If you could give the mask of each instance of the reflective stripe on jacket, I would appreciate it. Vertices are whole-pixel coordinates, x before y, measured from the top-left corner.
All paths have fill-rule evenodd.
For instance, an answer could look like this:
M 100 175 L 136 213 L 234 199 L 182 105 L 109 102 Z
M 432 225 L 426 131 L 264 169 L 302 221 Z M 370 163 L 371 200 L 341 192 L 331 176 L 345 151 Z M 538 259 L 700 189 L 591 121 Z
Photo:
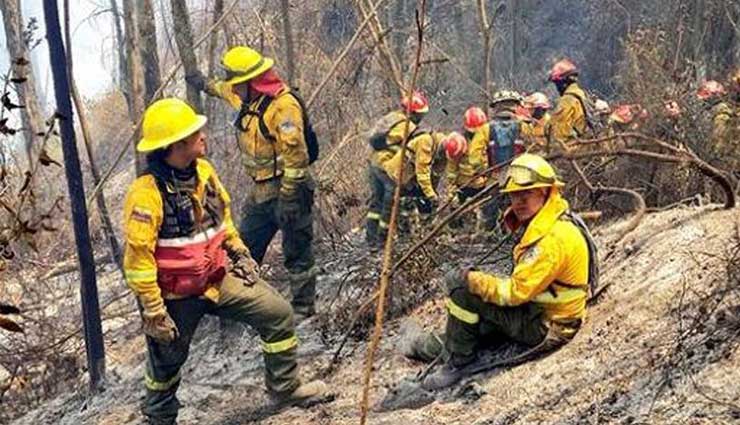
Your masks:
M 485 187 L 489 176 L 482 173 L 489 168 L 487 150 L 490 137 L 490 124 L 486 123 L 478 129 L 476 131 L 469 142 L 468 151 L 460 158 L 456 160 L 448 160 L 446 166 L 446 176 L 448 186 L 453 186 L 460 189 L 465 188 L 479 189 Z
M 205 220 L 208 193 L 216 193 L 220 202 L 215 206 L 222 211 L 216 211 L 216 220 L 209 229 L 202 229 L 190 235 L 169 234 L 163 227 L 165 212 L 164 200 L 154 177 L 149 174 L 137 178 L 129 188 L 125 202 L 123 219 L 125 235 L 124 270 L 126 281 L 139 298 L 146 309 L 152 311 L 164 308 L 163 297 L 178 298 L 187 295 L 204 295 L 214 301 L 218 299 L 218 287 L 224 271 L 226 258 L 222 243 L 237 250 L 246 250 L 232 221 L 230 210 L 230 198 L 212 167 L 207 161 L 198 159 L 196 163 L 196 186 L 193 194 L 195 223 L 200 226 Z M 160 239 L 160 233 L 168 234 L 167 238 Z
M 545 204 L 527 226 L 522 238 L 513 250 L 515 267 L 511 276 L 493 275 L 478 271 L 470 272 L 468 276 L 469 289 L 487 302 L 503 306 L 515 306 L 530 302 L 540 304 L 544 309 L 546 317 L 553 321 L 585 318 L 588 287 L 589 259 L 587 243 L 580 231 L 573 223 L 562 217 L 569 207 L 568 203 L 556 189 L 552 189 L 549 197 Z M 515 229 L 519 226 L 512 211 L 508 210 L 505 214 L 505 221 L 510 228 Z
M 269 132 L 276 140 L 272 141 L 260 131 L 258 113 L 259 105 L 266 97 L 261 96 L 250 103 L 247 114 L 241 120 L 241 126 L 245 131 L 238 130 L 239 146 L 243 155 L 243 163 L 247 173 L 257 182 L 269 180 L 281 176 L 281 191 L 289 195 L 295 191 L 297 184 L 309 176 L 309 162 L 308 149 L 304 138 L 303 119 L 303 112 L 299 103 L 290 93 L 291 89 L 286 86 L 270 103 L 264 111 L 263 120 Z M 209 85 L 209 90 L 225 100 L 236 110 L 241 110 L 242 100 L 232 92 L 232 86 L 223 82 L 216 82 Z

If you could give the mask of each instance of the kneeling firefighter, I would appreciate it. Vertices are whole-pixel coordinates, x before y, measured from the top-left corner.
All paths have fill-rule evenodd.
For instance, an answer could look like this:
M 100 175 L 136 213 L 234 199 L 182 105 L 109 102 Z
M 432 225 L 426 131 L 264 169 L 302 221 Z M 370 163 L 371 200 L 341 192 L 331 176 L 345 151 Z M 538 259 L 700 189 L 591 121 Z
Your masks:
M 281 295 L 259 276 L 258 266 L 233 225 L 230 209 L 230 199 L 212 165 L 203 158 L 206 148 L 204 131 L 206 117 L 195 113 L 191 107 L 179 99 L 170 98 L 156 101 L 144 112 L 143 137 L 137 146 L 139 152 L 147 153 L 148 170 L 131 184 L 125 201 L 124 222 L 126 243 L 124 257 L 125 278 L 140 304 L 147 349 L 147 364 L 145 372 L 146 395 L 142 411 L 150 424 L 175 424 L 180 406 L 176 394 L 181 381 L 180 369 L 187 359 L 191 340 L 202 317 L 207 314 L 223 317 L 248 324 L 259 333 L 265 362 L 265 381 L 270 394 L 279 405 L 291 405 L 316 400 L 326 392 L 326 386 L 321 380 L 301 385 L 296 362 L 297 339 L 295 333 L 291 306 Z
M 576 334 L 586 316 L 586 304 L 589 292 L 597 284 L 598 272 L 596 247 L 583 221 L 569 210 L 569 204 L 560 194 L 562 184 L 551 165 L 541 157 L 531 154 L 523 154 L 513 161 L 506 174 L 502 191 L 510 196 L 512 206 L 504 214 L 504 222 L 509 230 L 520 236 L 513 250 L 514 270 L 510 276 L 490 274 L 473 269 L 456 269 L 448 273 L 445 279 L 449 290 L 447 327 L 443 338 L 424 332 L 408 332 L 401 346 L 403 353 L 410 357 L 430 361 L 443 354 L 446 363 L 425 379 L 422 385 L 428 389 L 437 389 L 453 385 L 465 375 L 465 368 L 476 360 L 477 351 L 484 343 L 495 344 L 503 342 L 502 337 L 530 346 L 538 346 L 547 340 L 551 346 L 559 346 L 571 340 Z

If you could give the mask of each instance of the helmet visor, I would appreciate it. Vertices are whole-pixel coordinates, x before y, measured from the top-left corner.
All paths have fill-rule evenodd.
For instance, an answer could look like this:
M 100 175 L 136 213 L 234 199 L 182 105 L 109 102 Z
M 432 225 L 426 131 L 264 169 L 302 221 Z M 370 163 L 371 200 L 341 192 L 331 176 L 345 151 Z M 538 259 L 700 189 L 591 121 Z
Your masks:
M 508 168 L 507 172 L 502 174 L 502 178 L 500 182 L 500 187 L 504 187 L 511 181 L 518 186 L 525 187 L 537 184 L 545 184 L 554 185 L 557 180 L 553 177 L 548 177 L 542 176 L 535 171 L 525 167 L 513 165 Z

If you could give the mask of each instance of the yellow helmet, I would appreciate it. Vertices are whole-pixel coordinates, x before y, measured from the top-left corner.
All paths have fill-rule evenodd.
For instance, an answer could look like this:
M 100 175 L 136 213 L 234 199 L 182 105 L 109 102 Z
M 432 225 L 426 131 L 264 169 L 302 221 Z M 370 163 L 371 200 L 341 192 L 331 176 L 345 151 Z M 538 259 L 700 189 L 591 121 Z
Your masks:
M 537 155 L 525 153 L 517 157 L 510 165 L 504 177 L 502 193 L 508 193 L 546 187 L 563 187 L 564 183 L 560 181 L 553 167 L 542 157 Z
M 221 63 L 226 72 L 226 83 L 231 85 L 236 84 L 250 80 L 262 74 L 272 68 L 274 64 L 273 59 L 265 57 L 255 50 L 245 46 L 236 46 L 227 51 L 222 58 Z
M 153 103 L 145 110 L 142 126 L 142 138 L 137 145 L 137 152 L 149 152 L 164 148 L 189 136 L 203 127 L 207 121 L 207 117 L 198 114 L 185 102 L 176 98 L 164 98 Z

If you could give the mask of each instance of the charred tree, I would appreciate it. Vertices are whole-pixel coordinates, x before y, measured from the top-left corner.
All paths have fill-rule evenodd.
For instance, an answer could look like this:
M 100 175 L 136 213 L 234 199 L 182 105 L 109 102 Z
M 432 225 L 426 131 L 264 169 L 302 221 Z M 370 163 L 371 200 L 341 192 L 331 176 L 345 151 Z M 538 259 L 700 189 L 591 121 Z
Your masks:
M 61 31 L 56 0 L 43 0 L 47 36 L 57 109 L 57 115 L 60 125 L 66 175 L 70 200 L 73 225 L 80 269 L 83 324 L 90 378 L 90 387 L 94 392 L 102 387 L 105 373 L 105 356 L 95 271 L 95 265 L 88 226 L 88 219 L 82 174 L 78 154 L 74 129 L 74 120 L 68 84 L 66 57 Z
M 110 0 L 111 11 L 113 18 L 113 24 L 115 32 L 115 41 L 118 64 L 118 75 L 117 84 L 119 88 L 124 94 L 128 92 L 127 83 L 129 79 L 127 70 L 126 45 L 117 0 Z
M 137 21 L 141 44 L 140 52 L 141 56 L 141 61 L 143 68 L 145 93 L 144 98 L 144 103 L 147 104 L 152 100 L 154 94 L 161 84 L 161 77 L 157 41 L 155 18 L 151 0 L 137 0 Z

